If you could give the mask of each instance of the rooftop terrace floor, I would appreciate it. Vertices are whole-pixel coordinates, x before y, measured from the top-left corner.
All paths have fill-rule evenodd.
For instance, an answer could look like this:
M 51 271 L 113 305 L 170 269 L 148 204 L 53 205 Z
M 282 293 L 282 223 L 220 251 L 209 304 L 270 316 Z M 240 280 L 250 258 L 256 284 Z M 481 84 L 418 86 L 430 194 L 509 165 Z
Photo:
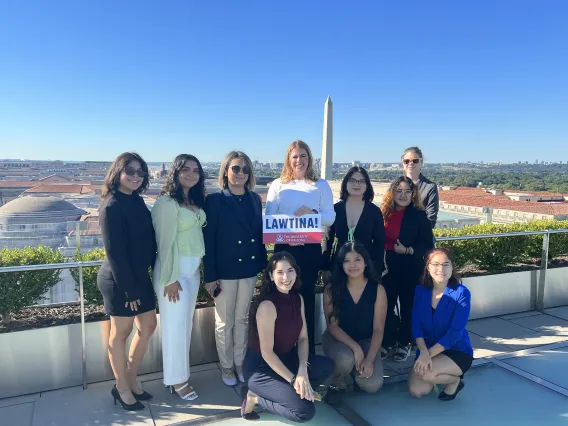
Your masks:
M 385 386 L 376 394 L 371 395 L 358 393 L 345 396 L 341 405 L 335 408 L 318 401 L 316 417 L 309 423 L 315 425 L 439 425 L 483 426 L 502 425 L 568 425 L 568 307 L 547 309 L 545 313 L 529 312 L 471 321 L 468 326 L 476 358 L 474 366 L 465 376 L 466 387 L 453 402 L 441 402 L 436 397 L 440 389 L 436 389 L 428 396 L 417 401 L 409 396 L 406 389 L 406 375 L 411 367 L 413 356 L 405 363 L 396 363 L 388 359 L 385 364 Z M 148 374 L 140 378 L 145 390 L 153 394 L 154 398 L 142 412 L 128 413 L 113 404 L 110 392 L 113 382 L 92 383 L 87 390 L 76 387 L 0 400 L 0 426 L 117 426 L 214 424 L 220 426 L 245 425 L 251 423 L 239 417 L 239 389 L 223 386 L 218 363 L 212 363 L 193 367 L 191 381 L 200 396 L 196 401 L 186 402 L 168 393 L 162 384 L 161 373 Z M 291 423 L 266 413 L 261 413 L 260 425 L 282 425 Z

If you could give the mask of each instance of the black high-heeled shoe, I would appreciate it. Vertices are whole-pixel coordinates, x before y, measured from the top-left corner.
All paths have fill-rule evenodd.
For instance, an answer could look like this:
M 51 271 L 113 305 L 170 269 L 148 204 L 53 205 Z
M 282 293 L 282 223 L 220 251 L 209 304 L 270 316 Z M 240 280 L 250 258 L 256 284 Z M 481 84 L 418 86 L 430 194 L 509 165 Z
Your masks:
M 137 401 L 145 401 L 149 400 L 153 398 L 153 395 L 152 395 L 145 391 L 144 390 L 142 394 L 137 394 L 133 392 L 132 391 L 133 395 Z
M 442 391 L 437 398 L 443 401 L 450 401 L 454 399 L 461 390 L 465 387 L 465 383 L 460 379 L 460 382 L 454 394 L 449 395 L 444 391 Z
M 144 409 L 146 407 L 139 401 L 137 401 L 133 404 L 128 404 L 123 401 L 117 388 L 115 384 L 111 391 L 111 395 L 113 396 L 114 400 L 114 404 L 116 405 L 117 400 L 119 401 L 125 411 L 139 411 Z
M 260 416 L 254 410 L 248 413 L 244 412 L 246 407 L 248 391 L 248 387 L 244 385 L 241 389 L 241 400 L 242 398 L 241 407 L 241 417 L 247 420 L 256 420 L 260 419 Z

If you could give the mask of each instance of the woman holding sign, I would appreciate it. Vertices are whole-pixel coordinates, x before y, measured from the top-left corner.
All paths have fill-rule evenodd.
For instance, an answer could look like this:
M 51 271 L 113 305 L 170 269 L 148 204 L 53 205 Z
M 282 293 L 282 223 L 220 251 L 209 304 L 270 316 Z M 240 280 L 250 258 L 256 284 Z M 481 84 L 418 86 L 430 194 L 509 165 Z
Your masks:
M 388 272 L 383 278 L 383 284 L 387 293 L 388 305 L 385 334 L 381 351 L 381 355 L 383 359 L 394 352 L 393 360 L 399 362 L 405 361 L 411 353 L 412 335 L 411 319 L 415 289 L 424 270 L 424 256 L 433 246 L 433 235 L 431 225 L 421 203 L 418 187 L 411 179 L 402 176 L 393 181 L 384 197 L 381 209 L 383 213 L 385 224 L 385 238 L 386 264 Z M 394 309 L 397 303 L 397 299 L 400 299 L 399 319 L 394 314 Z
M 247 345 L 249 308 L 259 272 L 263 269 L 267 261 L 266 249 L 262 241 L 262 202 L 259 195 L 254 192 L 255 178 L 251 161 L 245 153 L 238 151 L 231 151 L 221 163 L 218 182 L 221 192 L 209 194 L 206 201 L 205 210 L 207 217 L 207 225 L 204 229 L 205 246 L 204 269 L 205 288 L 215 300 L 215 340 L 222 372 L 222 381 L 229 386 L 237 385 L 236 371 L 239 381 L 244 382 L 242 367 Z
M 282 172 L 280 178 L 273 181 L 268 192 L 265 214 L 270 215 L 286 215 L 292 218 L 307 215 L 318 215 L 322 227 L 329 227 L 334 223 L 335 215 L 333 204 L 333 195 L 328 182 L 317 177 L 313 168 L 313 159 L 310 148 L 305 142 L 299 140 L 292 143 L 288 148 Z M 315 338 L 314 334 L 315 322 L 315 287 L 322 264 L 321 238 L 317 243 L 279 243 L 275 245 L 274 252 L 287 251 L 297 260 L 301 274 L 302 284 L 301 293 L 304 299 L 306 320 L 308 332 L 310 353 L 315 353 Z

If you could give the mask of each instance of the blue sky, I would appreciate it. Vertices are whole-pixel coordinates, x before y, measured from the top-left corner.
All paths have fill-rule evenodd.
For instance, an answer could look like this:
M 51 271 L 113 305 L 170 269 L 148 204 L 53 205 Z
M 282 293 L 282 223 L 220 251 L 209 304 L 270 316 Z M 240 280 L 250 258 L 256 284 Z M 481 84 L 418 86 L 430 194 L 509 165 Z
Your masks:
M 192 153 L 204 161 L 220 160 L 229 149 L 241 149 L 260 161 L 282 161 L 287 145 L 295 139 L 307 140 L 317 157 L 321 152 L 323 105 L 329 94 L 335 106 L 334 161 L 396 161 L 405 147 L 418 144 L 431 162 L 568 160 L 568 2 L 564 0 L 460 0 L 335 1 L 217 0 L 153 1 L 0 0 L 0 158 L 109 160 L 125 150 L 136 150 L 149 161 L 168 161 L 181 152 Z

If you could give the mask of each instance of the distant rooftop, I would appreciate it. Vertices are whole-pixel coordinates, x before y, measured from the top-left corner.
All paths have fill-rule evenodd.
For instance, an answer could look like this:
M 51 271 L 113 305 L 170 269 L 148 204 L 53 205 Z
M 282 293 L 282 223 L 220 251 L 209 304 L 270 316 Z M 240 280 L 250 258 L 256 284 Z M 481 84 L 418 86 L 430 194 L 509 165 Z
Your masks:
M 504 209 L 525 212 L 552 215 L 568 215 L 568 202 L 562 201 L 553 203 L 530 201 L 521 201 L 513 200 L 509 197 L 509 191 L 505 191 L 505 195 L 494 195 L 483 189 L 477 188 L 459 187 L 453 190 L 445 190 L 439 191 L 439 195 L 440 201 L 452 204 L 476 207 L 492 207 L 498 209 Z M 560 194 L 528 191 L 522 191 L 522 194 L 535 196 L 550 197 L 564 197 Z M 513 195 L 513 190 L 510 194 Z

